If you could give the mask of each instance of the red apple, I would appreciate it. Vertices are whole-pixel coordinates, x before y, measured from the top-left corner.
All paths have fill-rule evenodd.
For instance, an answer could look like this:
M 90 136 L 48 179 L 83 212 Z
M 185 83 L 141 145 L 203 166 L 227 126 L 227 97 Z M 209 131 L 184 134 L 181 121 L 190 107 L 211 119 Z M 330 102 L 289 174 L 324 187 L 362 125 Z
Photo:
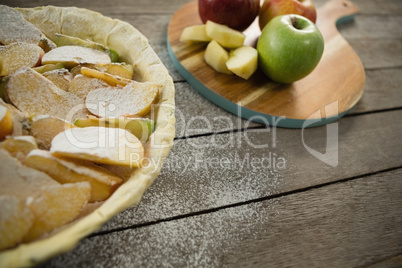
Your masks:
M 261 7 L 259 13 L 259 25 L 261 30 L 263 30 L 264 26 L 272 19 L 277 16 L 282 15 L 291 14 L 295 14 L 303 16 L 315 23 L 317 15 L 315 6 L 311 0 L 266 0 Z
M 221 24 L 225 25 L 233 29 L 237 30 L 242 31 L 249 27 L 258 15 L 260 7 L 260 0 L 198 0 L 199 14 L 201 19 L 204 24 L 208 20 Z

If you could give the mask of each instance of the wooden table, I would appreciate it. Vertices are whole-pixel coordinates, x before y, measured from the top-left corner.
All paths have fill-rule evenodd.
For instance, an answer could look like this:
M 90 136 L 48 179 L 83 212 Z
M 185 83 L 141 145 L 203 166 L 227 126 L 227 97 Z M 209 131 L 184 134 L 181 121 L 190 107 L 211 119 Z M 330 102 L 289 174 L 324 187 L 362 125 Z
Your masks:
M 168 55 L 166 44 L 167 26 L 174 12 L 188 1 L 184 0 L 119 0 L 115 1 L 41 0 L 30 1 L 14 0 L 1 0 L 3 4 L 22 7 L 42 5 L 75 6 L 92 9 L 108 16 L 129 22 L 145 35 L 170 72 L 176 86 L 177 121 L 175 145 L 159 177 L 145 195 L 140 204 L 119 214 L 91 236 L 81 241 L 73 251 L 54 258 L 43 264 L 43 267 L 140 267 L 144 266 L 193 267 L 358 267 L 363 266 L 382 267 L 402 267 L 402 60 L 402 0 L 353 0 L 361 11 L 354 20 L 338 27 L 341 33 L 361 58 L 366 71 L 366 86 L 363 98 L 344 118 L 328 126 L 303 130 L 274 128 L 248 122 L 226 112 L 202 97 L 175 70 Z M 314 0 L 317 7 L 322 6 L 326 0 Z M 326 164 L 323 160 L 325 155 L 330 157 Z

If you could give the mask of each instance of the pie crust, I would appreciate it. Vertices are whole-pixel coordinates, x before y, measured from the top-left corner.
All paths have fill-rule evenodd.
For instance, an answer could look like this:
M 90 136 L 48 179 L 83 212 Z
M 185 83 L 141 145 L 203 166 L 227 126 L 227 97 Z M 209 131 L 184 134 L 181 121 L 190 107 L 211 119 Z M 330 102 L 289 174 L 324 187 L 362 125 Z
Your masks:
M 46 6 L 33 8 L 16 8 L 28 21 L 32 23 L 44 33 L 49 39 L 54 40 L 56 32 L 94 41 L 102 44 L 113 49 L 119 53 L 121 61 L 134 65 L 134 80 L 145 82 L 150 81 L 161 86 L 158 99 L 152 112 L 152 118 L 155 122 L 155 130 L 145 147 L 147 163 L 141 168 L 136 169 L 129 175 L 129 179 L 125 182 L 105 201 L 87 215 L 65 226 L 46 237 L 28 244 L 23 244 L 0 253 L 0 267 L 11 267 L 32 266 L 53 256 L 71 250 L 81 239 L 97 230 L 107 221 L 120 212 L 139 203 L 144 193 L 157 177 L 172 147 L 175 133 L 175 113 L 174 86 L 173 81 L 164 65 L 150 46 L 146 37 L 131 25 L 125 22 L 107 17 L 97 12 L 75 7 L 65 7 Z

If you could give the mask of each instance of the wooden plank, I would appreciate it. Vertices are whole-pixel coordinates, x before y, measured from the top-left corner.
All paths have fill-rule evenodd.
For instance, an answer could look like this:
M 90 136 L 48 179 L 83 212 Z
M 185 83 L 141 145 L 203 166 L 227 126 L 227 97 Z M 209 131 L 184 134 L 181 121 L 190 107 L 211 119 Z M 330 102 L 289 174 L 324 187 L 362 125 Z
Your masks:
M 396 0 L 386 0 L 382 1 L 370 0 L 349 0 L 353 3 L 358 6 L 360 11 L 359 14 L 364 15 L 400 15 L 402 14 L 401 9 L 401 2 Z M 330 0 L 313 0 L 314 5 L 318 8 L 323 5 Z
M 301 130 L 279 129 L 266 129 L 224 134 L 177 141 L 158 178 L 144 196 L 139 206 L 127 210 L 118 215 L 103 227 L 103 231 L 134 225 L 220 207 L 328 183 L 402 166 L 402 126 L 399 122 L 402 111 L 383 113 L 344 118 L 338 124 L 339 130 L 338 153 L 339 164 L 334 168 L 313 156 L 303 145 Z M 315 128 L 304 130 L 304 141 L 307 146 L 319 152 L 326 153 L 326 128 Z M 332 144 L 327 151 L 336 153 L 336 145 Z M 254 148 L 258 145 L 268 145 L 268 148 Z
M 400 69 L 402 66 L 402 44 L 401 39 L 391 40 L 359 40 L 355 41 L 355 40 L 350 41 L 351 46 L 353 47 L 361 59 L 366 70 L 391 68 Z M 374 51 L 378 51 L 381 50 L 381 53 L 373 53 Z
M 135 266 L 202 267 L 283 267 L 349 267 L 364 266 L 402 253 L 402 194 L 402 168 L 393 171 L 331 185 L 263 201 L 222 209 L 211 213 L 191 216 L 185 218 L 153 224 L 137 228 L 118 231 L 104 235 L 92 237 L 81 242 L 74 251 L 51 260 L 45 267 L 99 267 L 108 266 L 131 267 Z
M 402 91 L 400 90 L 400 86 L 402 83 L 401 69 L 399 67 L 398 69 L 366 70 L 366 83 L 365 92 L 361 100 L 357 104 L 348 114 L 351 115 L 358 113 L 374 111 L 387 109 L 402 108 Z
M 367 268 L 395 268 L 402 267 L 402 255 L 400 255 L 398 256 L 389 258 L 385 260 L 383 260 L 374 264 L 367 266 Z
M 176 137 L 185 137 L 217 132 L 232 131 L 238 129 L 256 127 L 264 127 L 260 124 L 252 122 L 236 116 L 222 109 L 203 97 L 189 85 L 186 83 L 175 83 L 176 95 Z
M 402 16 L 398 15 L 391 15 L 387 16 L 381 15 L 366 15 L 358 13 L 355 18 L 356 19 L 338 25 L 338 29 L 343 37 L 348 40 L 354 40 L 358 39 L 362 40 L 367 40 L 367 38 L 381 40 L 385 40 L 392 39 L 396 40 L 402 38 L 402 33 L 398 28 L 402 23 Z M 402 3 L 400 7 L 402 9 Z

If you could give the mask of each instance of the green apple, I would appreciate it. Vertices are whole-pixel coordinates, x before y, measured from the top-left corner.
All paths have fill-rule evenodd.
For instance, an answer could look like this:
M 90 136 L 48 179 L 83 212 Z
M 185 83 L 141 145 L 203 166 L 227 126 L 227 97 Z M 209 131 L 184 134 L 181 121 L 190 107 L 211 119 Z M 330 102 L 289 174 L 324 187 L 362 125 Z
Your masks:
M 302 79 L 313 71 L 321 59 L 324 49 L 324 40 L 320 31 L 314 23 L 308 19 L 299 15 L 293 14 L 278 16 L 271 20 L 264 28 L 257 44 L 257 49 L 259 57 L 259 64 L 262 71 L 271 79 L 277 82 L 284 83 L 290 83 Z

